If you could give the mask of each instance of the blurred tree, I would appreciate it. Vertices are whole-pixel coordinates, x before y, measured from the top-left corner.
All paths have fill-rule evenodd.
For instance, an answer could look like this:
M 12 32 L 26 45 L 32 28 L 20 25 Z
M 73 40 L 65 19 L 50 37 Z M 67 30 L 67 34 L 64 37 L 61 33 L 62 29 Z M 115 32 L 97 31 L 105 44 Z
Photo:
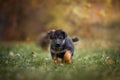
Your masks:
M 44 31 L 45 29 L 45 25 L 49 23 L 51 21 L 52 17 L 50 14 L 50 16 L 48 15 L 51 8 L 52 7 L 53 7 L 55 3 L 54 0 L 43 0 L 45 1 L 41 0 L 0 0 L 0 30 L 1 36 L 0 38 L 4 40 L 24 40 L 28 37 L 26 36 L 30 36 L 32 35 L 33 37 L 33 31 L 35 35 L 37 33 L 39 32 L 40 34 L 40 31 Z
M 24 40 L 25 38 L 25 33 L 23 29 L 24 27 L 21 28 L 22 25 L 24 21 L 22 20 L 25 20 L 24 6 L 25 4 L 24 0 L 8 0 L 10 1 L 6 0 L 1 0 L 0 3 L 1 4 L 0 7 L 1 8 L 0 11 L 1 12 L 5 14 L 0 15 L 4 17 L 4 20 L 1 21 L 3 21 L 2 24 L 4 24 L 0 27 L 3 27 L 2 34 L 2 39 L 7 40 L 22 39 Z M 23 34 L 18 33 L 20 32 Z

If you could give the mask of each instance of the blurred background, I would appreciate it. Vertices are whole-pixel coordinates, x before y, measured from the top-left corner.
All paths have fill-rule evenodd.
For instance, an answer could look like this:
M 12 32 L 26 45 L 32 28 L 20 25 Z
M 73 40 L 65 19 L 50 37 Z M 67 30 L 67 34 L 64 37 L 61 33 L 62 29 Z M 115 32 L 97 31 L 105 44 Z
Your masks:
M 120 0 L 0 0 L 0 41 L 10 41 L 8 42 L 15 41 L 33 41 L 35 40 L 43 34 L 47 32 L 51 29 L 62 29 L 66 31 L 70 36 L 77 36 L 81 39 L 88 40 L 103 40 L 108 42 L 115 41 L 120 41 L 120 15 Z
M 0 0 L 0 80 L 55 80 L 53 79 L 60 80 L 120 80 L 120 0 Z M 73 63 L 70 65 L 61 64 L 59 65 L 54 65 L 48 50 L 49 42 L 47 32 L 52 29 L 63 29 L 71 38 L 78 37 L 79 41 L 75 43 L 75 54 L 73 58 Z M 41 48 L 35 45 L 38 44 Z

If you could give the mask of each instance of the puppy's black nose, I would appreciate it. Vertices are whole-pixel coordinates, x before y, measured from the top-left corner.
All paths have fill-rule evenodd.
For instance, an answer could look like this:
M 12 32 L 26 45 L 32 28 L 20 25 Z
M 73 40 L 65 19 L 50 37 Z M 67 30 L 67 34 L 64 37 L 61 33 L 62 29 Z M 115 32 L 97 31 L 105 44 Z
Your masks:
M 58 43 L 54 46 L 59 47 L 60 47 L 60 43 L 59 45 Z

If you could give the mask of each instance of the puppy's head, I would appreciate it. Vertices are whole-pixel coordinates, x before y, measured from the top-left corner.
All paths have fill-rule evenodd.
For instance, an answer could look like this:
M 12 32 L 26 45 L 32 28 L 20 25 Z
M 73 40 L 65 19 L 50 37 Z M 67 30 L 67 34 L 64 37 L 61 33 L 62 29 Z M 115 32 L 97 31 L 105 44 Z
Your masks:
M 56 48 L 62 48 L 63 45 L 65 41 L 65 39 L 67 36 L 67 34 L 62 30 L 51 30 L 48 34 L 51 41 L 51 44 Z

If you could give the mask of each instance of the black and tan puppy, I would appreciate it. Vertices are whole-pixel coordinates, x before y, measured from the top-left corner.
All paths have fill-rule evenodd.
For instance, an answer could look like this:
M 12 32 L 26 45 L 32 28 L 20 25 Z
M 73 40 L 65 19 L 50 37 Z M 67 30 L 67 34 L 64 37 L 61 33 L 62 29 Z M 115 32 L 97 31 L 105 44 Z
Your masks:
M 72 57 L 74 53 L 74 47 L 73 42 L 76 42 L 78 40 L 76 39 L 72 39 L 69 37 L 67 35 L 63 30 L 52 30 L 48 33 L 50 40 L 50 51 L 52 58 L 54 62 L 55 63 L 64 62 L 65 63 L 69 63 L 69 65 L 72 61 Z

